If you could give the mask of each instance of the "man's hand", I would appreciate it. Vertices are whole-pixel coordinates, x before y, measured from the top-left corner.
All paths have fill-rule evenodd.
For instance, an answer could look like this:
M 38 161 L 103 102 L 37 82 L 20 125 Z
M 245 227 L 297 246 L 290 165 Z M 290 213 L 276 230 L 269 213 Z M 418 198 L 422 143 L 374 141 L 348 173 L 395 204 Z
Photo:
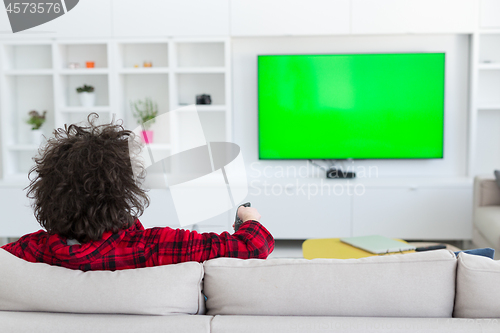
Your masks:
M 251 220 L 260 221 L 261 216 L 258 211 L 254 208 L 252 207 L 248 207 L 240 206 L 238 209 L 237 214 L 240 219 L 244 222 Z M 233 230 L 235 225 L 233 223 Z

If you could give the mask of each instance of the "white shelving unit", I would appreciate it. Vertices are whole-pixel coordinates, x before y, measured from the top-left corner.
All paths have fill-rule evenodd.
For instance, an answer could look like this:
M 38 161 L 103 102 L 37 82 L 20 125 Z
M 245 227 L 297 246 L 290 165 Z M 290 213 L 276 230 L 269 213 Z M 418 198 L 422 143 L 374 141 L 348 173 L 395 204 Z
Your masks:
M 195 104 L 195 96 L 199 94 L 211 94 L 213 105 L 197 105 L 207 141 L 231 141 L 230 49 L 228 38 L 150 38 L 136 39 L 104 39 L 28 41 L 8 41 L 0 43 L 0 77 L 2 150 L 3 182 L 13 181 L 25 185 L 27 173 L 33 164 L 32 158 L 39 147 L 31 142 L 29 125 L 25 124 L 30 110 L 47 111 L 47 121 L 42 128 L 45 135 L 49 136 L 53 130 L 67 124 L 85 121 L 89 113 L 94 112 L 100 115 L 100 121 L 107 122 L 114 116 L 118 119 L 123 119 L 125 128 L 133 129 L 138 125 L 131 109 L 131 101 L 150 97 L 157 103 L 160 115 L 188 104 Z M 182 115 L 173 119 L 166 130 L 164 124 L 153 124 L 154 137 L 151 149 L 169 152 L 179 151 L 182 147 L 182 135 L 186 130 Z M 84 84 L 95 86 L 96 104 L 91 108 L 81 107 L 76 88 Z M 93 61 L 96 68 L 85 68 L 86 61 Z M 80 68 L 70 68 L 71 63 L 78 63 Z M 150 62 L 153 67 L 144 67 L 144 62 Z
M 483 174 L 488 174 L 492 175 L 492 170 L 499 168 L 500 164 L 500 69 L 500 30 L 478 30 L 478 32 L 473 34 L 472 78 L 471 83 L 472 93 L 470 134 L 471 134 L 470 140 L 473 153 L 470 158 L 470 175 Z

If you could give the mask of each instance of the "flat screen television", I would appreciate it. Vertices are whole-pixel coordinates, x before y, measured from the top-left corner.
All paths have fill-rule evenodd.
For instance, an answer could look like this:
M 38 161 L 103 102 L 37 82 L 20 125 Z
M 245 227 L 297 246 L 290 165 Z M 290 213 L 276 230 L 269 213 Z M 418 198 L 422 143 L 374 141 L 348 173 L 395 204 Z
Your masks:
M 443 157 L 444 117 L 445 53 L 391 53 L 387 54 L 329 54 L 307 55 L 258 55 L 258 91 L 259 159 L 431 159 Z

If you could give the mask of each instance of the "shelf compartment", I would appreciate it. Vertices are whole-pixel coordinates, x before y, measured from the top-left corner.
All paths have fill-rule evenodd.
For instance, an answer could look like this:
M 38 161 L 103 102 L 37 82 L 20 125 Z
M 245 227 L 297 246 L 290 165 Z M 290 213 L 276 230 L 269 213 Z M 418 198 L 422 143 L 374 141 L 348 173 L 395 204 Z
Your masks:
M 481 34 L 479 41 L 479 63 L 486 65 L 490 64 L 484 64 L 485 61 L 491 62 L 493 64 L 499 65 L 500 61 L 500 34 Z
M 76 88 L 84 85 L 85 84 L 95 87 L 96 101 L 95 107 L 105 107 L 109 106 L 109 83 L 107 75 L 65 75 L 61 76 L 62 86 L 64 90 L 63 93 L 63 99 L 62 104 L 64 108 L 81 107 L 81 105 Z
M 496 143 L 500 142 L 500 131 L 498 130 L 500 127 L 500 112 L 497 110 L 482 110 L 478 112 L 477 123 L 478 127 L 477 138 L 475 162 L 477 174 L 492 174 L 493 170 L 497 169 L 500 164 L 500 149 L 492 149 Z
M 23 175 L 27 178 L 28 174 L 30 170 L 35 164 L 33 159 L 37 154 L 36 150 L 31 151 L 31 150 L 21 150 L 17 151 L 11 151 L 13 161 L 14 165 L 15 174 L 19 175 Z
M 47 111 L 46 120 L 41 129 L 45 135 L 51 133 L 54 126 L 54 107 L 53 76 L 27 76 L 10 76 L 6 78 L 6 93 L 4 97 L 6 100 L 6 117 L 1 120 L 6 121 L 5 129 L 8 135 L 4 136 L 8 141 L 3 143 L 7 145 L 31 143 L 31 126 L 25 122 L 29 119 L 28 113 L 33 110 L 40 112 Z
M 478 77 L 478 105 L 496 105 L 500 104 L 500 93 L 499 95 L 500 87 L 500 71 L 480 71 Z
M 35 44 L 33 45 L 4 45 L 4 52 L 5 58 L 4 69 L 9 70 L 27 70 L 52 69 L 52 46 L 49 44 Z M 36 57 L 32 56 L 36 53 Z
M 139 126 L 137 119 L 133 115 L 132 107 L 131 103 L 141 99 L 150 98 L 158 104 L 159 115 L 169 111 L 169 74 L 120 74 L 120 86 L 121 95 L 119 108 L 123 110 L 124 118 L 124 123 L 127 128 L 133 129 Z M 156 122 L 151 126 L 154 133 L 154 143 L 170 143 L 170 124 L 165 124 Z
M 180 105 L 185 104 L 196 104 L 196 95 L 205 94 L 210 94 L 213 105 L 225 104 L 225 74 L 176 74 L 176 77 L 178 89 L 178 101 Z
M 118 45 L 118 47 L 120 58 L 119 68 L 126 69 L 133 69 L 135 65 L 141 66 L 138 68 L 143 68 L 144 61 L 151 62 L 153 66 L 150 68 L 163 67 L 169 67 L 168 56 L 168 45 L 167 41 L 162 43 L 122 43 Z
M 86 69 L 86 61 L 94 61 L 96 70 L 98 68 L 107 68 L 108 66 L 107 44 L 103 43 L 97 43 L 95 44 L 60 44 L 58 49 L 61 63 L 59 65 L 61 69 L 68 69 L 70 63 L 79 63 L 80 69 Z
M 177 56 L 177 63 L 178 67 L 224 67 L 225 61 L 224 42 L 176 42 Z

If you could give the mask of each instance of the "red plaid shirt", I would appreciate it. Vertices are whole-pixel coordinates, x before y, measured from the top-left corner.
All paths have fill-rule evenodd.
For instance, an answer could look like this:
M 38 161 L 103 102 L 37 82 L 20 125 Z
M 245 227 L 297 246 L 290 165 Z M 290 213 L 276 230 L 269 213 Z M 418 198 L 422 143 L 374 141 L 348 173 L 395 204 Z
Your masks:
M 84 271 L 93 270 L 118 270 L 171 264 L 189 261 L 201 262 L 216 257 L 257 258 L 265 259 L 274 250 L 274 240 L 270 232 L 257 221 L 247 221 L 241 225 L 240 229 L 232 235 L 226 232 L 220 234 L 212 233 L 201 233 L 181 229 L 161 228 L 145 229 L 138 219 L 133 226 L 117 233 L 105 232 L 101 240 L 93 241 L 80 245 L 67 245 L 66 239 L 56 234 L 49 234 L 43 230 L 23 236 L 17 241 L 6 245 L 2 248 L 17 256 L 30 262 L 40 262 Z

